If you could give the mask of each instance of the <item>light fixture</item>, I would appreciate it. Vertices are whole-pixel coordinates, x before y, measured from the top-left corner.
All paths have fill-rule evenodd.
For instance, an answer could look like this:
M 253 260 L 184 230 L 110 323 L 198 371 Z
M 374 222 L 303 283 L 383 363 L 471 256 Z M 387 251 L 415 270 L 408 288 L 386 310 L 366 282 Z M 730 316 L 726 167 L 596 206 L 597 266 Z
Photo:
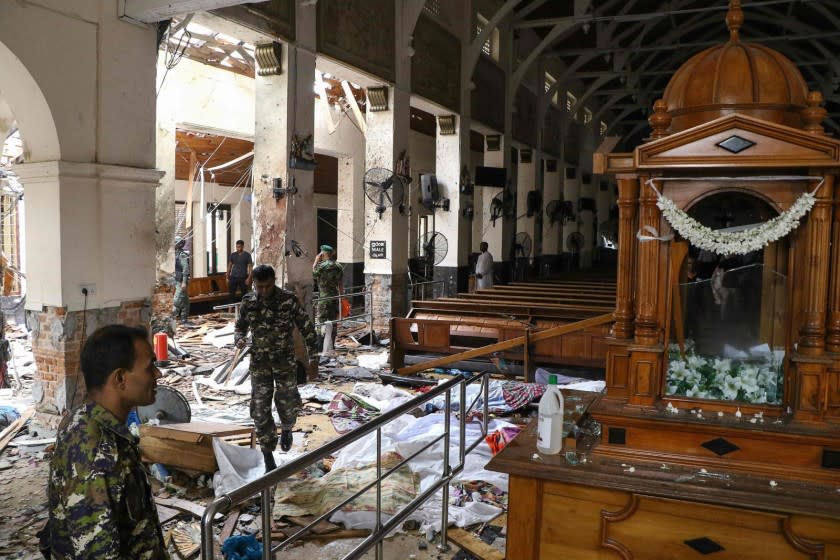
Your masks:
M 369 109 L 373 112 L 388 111 L 388 88 L 384 86 L 381 87 L 372 87 L 367 89 L 367 97 L 369 105 Z
M 442 135 L 455 135 L 456 131 L 455 120 L 455 115 L 441 115 L 437 117 L 441 136 Z
M 257 44 L 254 56 L 258 66 L 257 74 L 260 76 L 277 75 L 282 74 L 282 44 L 278 42 Z

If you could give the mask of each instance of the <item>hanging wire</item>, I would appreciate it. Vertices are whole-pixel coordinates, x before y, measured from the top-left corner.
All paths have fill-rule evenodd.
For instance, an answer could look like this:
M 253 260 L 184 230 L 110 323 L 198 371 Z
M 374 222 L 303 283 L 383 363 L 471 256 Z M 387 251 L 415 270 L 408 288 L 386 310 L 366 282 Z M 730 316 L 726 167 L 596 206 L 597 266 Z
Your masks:
M 160 84 L 156 93 L 156 97 L 159 96 L 169 71 L 177 66 L 184 56 L 186 49 L 190 45 L 192 38 L 192 34 L 184 27 L 178 41 L 173 48 L 170 42 L 173 26 L 171 23 L 165 34 L 162 42 L 164 46 L 164 64 L 165 70 Z

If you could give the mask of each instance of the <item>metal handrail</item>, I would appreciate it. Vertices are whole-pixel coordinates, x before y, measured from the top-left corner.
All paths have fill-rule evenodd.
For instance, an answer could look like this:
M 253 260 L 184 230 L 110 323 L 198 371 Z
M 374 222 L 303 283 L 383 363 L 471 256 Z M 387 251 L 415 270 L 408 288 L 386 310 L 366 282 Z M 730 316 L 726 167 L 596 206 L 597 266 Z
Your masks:
M 313 298 L 313 308 L 320 302 L 334 299 L 349 298 L 363 296 L 365 300 L 365 308 L 370 310 L 364 313 L 327 321 L 319 322 L 316 318 L 315 327 L 328 324 L 337 324 L 352 320 L 365 318 L 367 320 L 368 326 L 370 344 L 373 345 L 373 290 L 365 290 L 363 291 L 340 294 L 336 296 L 326 296 Z
M 414 511 L 442 488 L 443 495 L 440 550 L 447 550 L 448 500 L 449 482 L 464 469 L 465 457 L 485 439 L 488 429 L 489 372 L 467 378 L 458 376 L 385 413 L 364 425 L 285 465 L 212 501 L 205 509 L 201 522 L 201 559 L 208 560 L 214 559 L 214 544 L 213 521 L 217 513 L 222 513 L 260 493 L 262 506 L 263 560 L 272 559 L 274 552 L 295 542 L 317 524 L 375 486 L 377 510 L 375 530 L 343 559 L 357 559 L 376 544 L 376 560 L 382 560 L 382 540 Z M 375 480 L 277 545 L 272 545 L 271 536 L 273 487 L 285 479 L 375 431 L 377 442 L 377 476 Z M 444 433 L 383 474 L 381 460 L 381 431 L 383 426 L 442 394 L 445 395 Z M 441 478 L 383 523 L 381 517 L 381 480 L 439 442 L 444 440 L 443 455 L 443 471 Z M 478 399 L 479 395 L 466 407 L 466 386 L 481 381 L 482 411 L 482 425 L 481 436 L 467 446 L 465 442 L 467 420 Z M 453 467 L 450 463 L 451 392 L 457 385 L 460 389 L 459 422 L 459 464 Z
M 434 286 L 436 284 L 441 284 L 445 288 L 446 281 L 442 280 L 433 280 L 431 281 L 426 281 L 422 282 L 410 283 L 408 287 L 411 291 L 411 295 L 409 299 L 415 299 L 414 294 L 417 287 Z M 424 296 L 425 289 L 421 291 L 420 299 L 425 299 L 425 294 Z M 435 298 L 435 292 L 434 287 L 432 287 L 432 297 Z M 443 290 L 440 291 L 443 293 Z

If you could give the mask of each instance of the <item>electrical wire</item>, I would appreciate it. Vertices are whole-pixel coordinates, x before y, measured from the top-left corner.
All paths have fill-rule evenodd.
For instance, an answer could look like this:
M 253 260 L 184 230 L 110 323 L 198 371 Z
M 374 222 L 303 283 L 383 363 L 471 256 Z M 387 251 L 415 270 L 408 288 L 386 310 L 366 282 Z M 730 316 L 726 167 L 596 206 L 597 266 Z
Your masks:
M 164 63 L 165 71 L 155 96 L 158 97 L 161 91 L 169 71 L 179 64 L 183 57 L 187 48 L 190 44 L 192 37 L 191 33 L 184 28 L 178 42 L 175 46 L 174 50 L 170 51 L 170 42 L 172 25 L 171 23 L 164 37 L 163 44 L 165 45 L 164 50 Z

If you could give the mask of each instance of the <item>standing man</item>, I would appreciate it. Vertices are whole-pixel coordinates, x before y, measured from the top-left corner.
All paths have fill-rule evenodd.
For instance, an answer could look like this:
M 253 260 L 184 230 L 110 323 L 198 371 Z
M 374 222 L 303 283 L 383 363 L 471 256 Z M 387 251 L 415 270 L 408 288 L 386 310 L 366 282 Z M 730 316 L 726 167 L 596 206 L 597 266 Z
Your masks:
M 317 255 L 313 264 L 313 279 L 318 288 L 319 298 L 333 297 L 343 295 L 343 268 L 336 262 L 334 248 L 326 244 L 320 246 L 321 252 Z M 327 321 L 333 321 L 339 318 L 340 298 L 319 301 L 316 318 L 318 323 L 323 323 Z M 322 324 L 319 329 L 320 342 L 321 348 L 327 331 L 327 325 Z M 337 332 L 337 326 L 333 323 L 330 328 L 333 348 Z
M 190 305 L 188 291 L 188 287 L 190 276 L 190 268 L 189 252 L 185 250 L 185 240 L 180 236 L 175 236 L 175 273 L 176 289 L 174 299 L 173 313 L 176 319 L 181 321 L 185 325 L 189 324 L 188 319 Z
M 68 424 L 59 430 L 56 446 L 51 460 L 48 487 L 49 520 L 41 536 L 41 547 L 57 560 L 122 559 L 160 560 L 168 558 L 148 478 L 141 462 L 137 438 L 128 431 L 126 421 L 132 407 L 152 404 L 155 400 L 156 382 L 160 375 L 145 328 L 110 325 L 98 329 L 85 342 L 80 358 L 85 384 L 91 400 L 75 410 Z
M 237 240 L 235 244 L 236 251 L 230 254 L 228 262 L 227 277 L 229 292 L 229 298 L 231 303 L 236 302 L 237 291 L 241 289 L 242 296 L 248 292 L 251 280 L 253 261 L 250 253 L 244 250 L 244 240 Z
M 273 452 L 277 445 L 276 427 L 272 414 L 272 399 L 276 405 L 280 417 L 282 430 L 280 439 L 281 449 L 288 452 L 292 444 L 292 430 L 302 403 L 297 387 L 297 373 L 293 332 L 293 326 L 297 326 L 305 341 L 309 354 L 310 362 L 318 363 L 318 350 L 316 346 L 316 336 L 312 321 L 293 293 L 276 287 L 274 269 L 268 265 L 259 265 L 253 269 L 254 291 L 245 294 L 235 326 L 234 340 L 238 348 L 244 348 L 249 328 L 252 334 L 250 372 L 252 391 L 250 411 L 268 471 L 276 468 Z
M 489 247 L 487 242 L 480 242 L 480 253 L 476 262 L 476 288 L 479 289 L 491 288 L 493 285 L 493 258 L 488 249 Z

